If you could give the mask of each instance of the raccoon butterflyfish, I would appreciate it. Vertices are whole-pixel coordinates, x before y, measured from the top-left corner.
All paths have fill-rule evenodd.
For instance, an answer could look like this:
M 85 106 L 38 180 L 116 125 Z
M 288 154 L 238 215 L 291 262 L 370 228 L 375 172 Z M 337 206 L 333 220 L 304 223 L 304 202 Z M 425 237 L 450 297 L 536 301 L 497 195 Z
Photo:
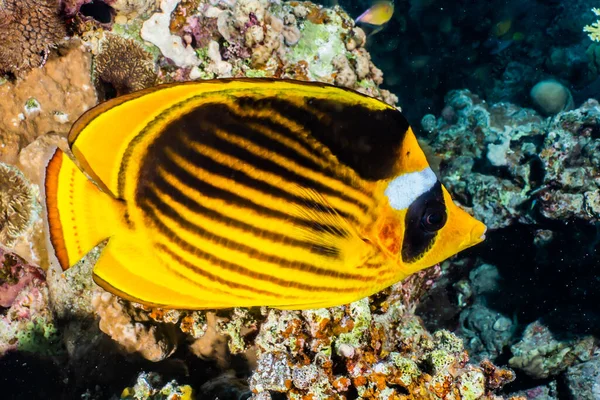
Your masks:
M 265 305 L 277 308 L 304 309 L 341 305 L 375 293 L 484 239 L 485 226 L 456 206 L 429 166 L 405 117 L 392 106 L 353 91 L 324 84 L 268 79 L 228 79 L 163 85 L 106 101 L 85 114 L 75 123 L 68 138 L 75 162 L 64 152 L 56 148 L 47 163 L 45 181 L 46 208 L 52 260 L 66 270 L 99 244 L 106 243 L 93 270 L 95 283 L 118 296 L 152 306 L 181 309 L 202 309 Z

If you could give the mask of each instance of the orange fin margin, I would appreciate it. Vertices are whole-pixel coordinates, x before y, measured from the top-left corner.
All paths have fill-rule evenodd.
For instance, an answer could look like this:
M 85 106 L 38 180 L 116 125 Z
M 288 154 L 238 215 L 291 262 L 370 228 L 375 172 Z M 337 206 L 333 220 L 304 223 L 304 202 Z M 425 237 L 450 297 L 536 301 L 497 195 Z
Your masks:
M 58 175 L 62 165 L 62 159 L 64 154 L 60 149 L 56 149 L 50 159 L 46 168 L 45 191 L 45 197 L 49 231 L 49 239 L 62 269 L 66 270 L 70 265 L 68 254 L 66 247 L 60 215 L 58 208 Z
M 64 271 L 77 262 L 100 243 L 123 229 L 124 204 L 98 188 L 62 150 L 56 149 L 51 154 L 45 170 L 45 181 L 44 185 L 45 205 L 48 238 L 50 243 L 49 254 L 52 261 L 52 250 L 61 267 Z

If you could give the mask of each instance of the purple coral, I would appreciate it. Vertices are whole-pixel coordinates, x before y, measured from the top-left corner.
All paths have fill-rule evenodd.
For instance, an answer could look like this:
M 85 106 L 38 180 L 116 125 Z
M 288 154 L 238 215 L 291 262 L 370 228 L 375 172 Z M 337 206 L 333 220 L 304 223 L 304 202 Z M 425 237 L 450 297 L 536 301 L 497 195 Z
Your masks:
M 18 295 L 27 285 L 36 285 L 45 281 L 45 273 L 39 268 L 28 264 L 25 260 L 13 253 L 6 253 L 0 250 L 0 306 L 7 308 L 11 306 Z

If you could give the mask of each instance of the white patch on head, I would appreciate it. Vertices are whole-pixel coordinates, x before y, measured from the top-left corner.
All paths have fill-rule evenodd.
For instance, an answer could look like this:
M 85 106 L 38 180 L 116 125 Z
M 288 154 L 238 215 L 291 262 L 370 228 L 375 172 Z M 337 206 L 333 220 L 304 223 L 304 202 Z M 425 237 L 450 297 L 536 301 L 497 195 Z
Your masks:
M 388 198 L 391 207 L 397 210 L 406 209 L 420 196 L 432 188 L 438 180 L 434 172 L 428 167 L 421 171 L 405 174 L 397 177 L 390 182 L 384 193 Z

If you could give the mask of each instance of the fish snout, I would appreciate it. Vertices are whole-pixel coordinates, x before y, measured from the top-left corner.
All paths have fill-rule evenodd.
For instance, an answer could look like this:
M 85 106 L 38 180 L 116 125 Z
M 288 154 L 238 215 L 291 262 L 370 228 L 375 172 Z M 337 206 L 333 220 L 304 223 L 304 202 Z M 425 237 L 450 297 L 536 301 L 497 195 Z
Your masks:
M 487 227 L 481 222 L 476 220 L 474 225 L 470 233 L 470 240 L 472 245 L 482 242 L 485 238 L 485 234 L 487 230 Z

